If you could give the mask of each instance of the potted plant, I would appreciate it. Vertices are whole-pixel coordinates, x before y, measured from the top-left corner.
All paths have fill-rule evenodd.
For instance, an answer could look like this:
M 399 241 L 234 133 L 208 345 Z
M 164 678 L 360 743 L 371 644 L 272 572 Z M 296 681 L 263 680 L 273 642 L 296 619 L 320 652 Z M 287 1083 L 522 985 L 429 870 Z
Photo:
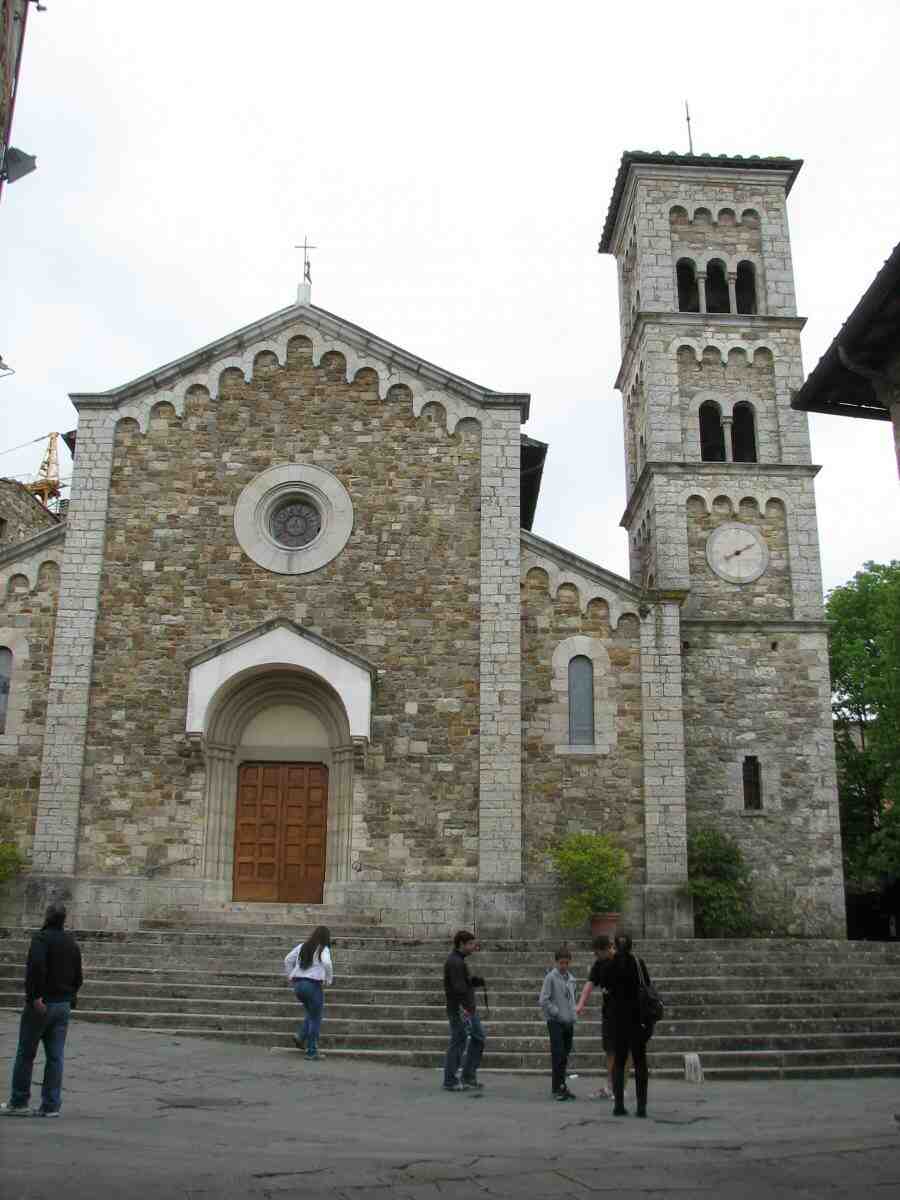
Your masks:
M 566 897 L 560 914 L 563 925 L 574 926 L 590 919 L 592 936 L 602 933 L 613 933 L 618 924 L 626 897 L 630 858 L 610 835 L 594 833 L 575 833 L 567 836 L 551 850 L 551 856 Z

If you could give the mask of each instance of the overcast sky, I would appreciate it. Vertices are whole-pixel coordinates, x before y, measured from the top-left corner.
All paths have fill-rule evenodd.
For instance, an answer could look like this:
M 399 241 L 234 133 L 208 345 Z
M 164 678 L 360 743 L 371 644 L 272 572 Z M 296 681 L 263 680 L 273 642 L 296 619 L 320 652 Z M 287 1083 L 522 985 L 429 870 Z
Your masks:
M 3 247 L 0 352 L 17 373 L 0 381 L 3 449 L 77 423 L 67 393 L 111 388 L 293 302 L 301 264 L 293 246 L 308 232 L 314 242 L 312 301 L 439 365 L 492 388 L 532 393 L 529 435 L 551 443 L 534 531 L 620 574 L 627 570 L 620 396 L 612 387 L 619 363 L 615 262 L 596 250 L 622 150 L 687 150 L 682 101 L 690 99 L 696 152 L 795 156 L 807 160 L 788 202 L 806 371 L 812 369 L 900 236 L 897 63 L 900 5 L 891 0 L 695 5 L 661 3 L 341 2 L 202 0 L 51 0 L 45 12 L 30 11 L 12 144 L 38 157 L 38 171 L 5 188 L 0 224 Z M 825 586 L 841 584 L 866 561 L 900 557 L 900 495 L 889 423 L 810 416 Z M 24 477 L 38 469 L 42 446 L 0 457 L 0 473 Z

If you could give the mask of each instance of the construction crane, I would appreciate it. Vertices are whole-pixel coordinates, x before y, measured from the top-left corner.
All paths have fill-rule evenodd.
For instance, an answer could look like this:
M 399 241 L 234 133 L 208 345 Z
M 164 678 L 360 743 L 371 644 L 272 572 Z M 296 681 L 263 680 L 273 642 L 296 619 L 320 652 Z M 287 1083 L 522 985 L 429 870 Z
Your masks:
M 46 508 L 50 508 L 50 500 L 56 500 L 60 498 L 62 485 L 59 476 L 58 440 L 60 436 L 58 432 L 51 432 L 48 436 L 47 447 L 35 481 L 25 485 L 27 490 L 37 498 Z

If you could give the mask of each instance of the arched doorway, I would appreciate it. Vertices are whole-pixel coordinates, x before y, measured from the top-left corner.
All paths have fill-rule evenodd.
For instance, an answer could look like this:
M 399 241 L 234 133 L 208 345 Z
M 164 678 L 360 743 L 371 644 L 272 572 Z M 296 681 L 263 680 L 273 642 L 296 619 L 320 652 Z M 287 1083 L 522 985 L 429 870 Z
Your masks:
M 206 823 L 204 845 L 204 877 L 231 882 L 234 900 L 295 903 L 322 903 L 324 882 L 349 879 L 352 796 L 353 748 L 347 715 L 340 697 L 323 679 L 299 668 L 254 668 L 230 679 L 210 700 L 203 740 L 206 763 Z

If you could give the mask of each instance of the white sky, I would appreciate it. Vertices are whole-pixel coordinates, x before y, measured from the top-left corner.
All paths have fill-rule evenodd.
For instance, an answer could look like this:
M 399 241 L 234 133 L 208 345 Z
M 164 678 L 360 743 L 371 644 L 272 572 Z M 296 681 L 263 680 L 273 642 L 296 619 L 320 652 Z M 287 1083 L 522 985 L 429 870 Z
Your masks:
M 687 150 L 682 100 L 690 98 L 696 152 L 797 156 L 806 160 L 789 205 L 806 369 L 812 369 L 900 236 L 897 63 L 900 5 L 891 0 L 696 5 L 494 2 L 257 0 L 53 0 L 47 12 L 30 12 L 12 143 L 38 157 L 38 171 L 6 188 L 0 212 L 0 352 L 17 373 L 0 381 L 1 449 L 77 423 L 67 393 L 113 387 L 293 302 L 299 270 L 295 242 L 313 239 L 313 301 L 454 372 L 493 388 L 531 392 L 532 416 L 524 431 L 551 444 L 534 531 L 622 575 L 627 569 L 620 397 L 612 388 L 620 355 L 614 261 L 595 253 L 620 156 L 624 149 Z M 900 495 L 889 423 L 811 416 L 825 586 L 844 582 L 866 561 L 900 557 Z M 41 445 L 0 457 L 0 474 L 27 476 L 40 464 Z

